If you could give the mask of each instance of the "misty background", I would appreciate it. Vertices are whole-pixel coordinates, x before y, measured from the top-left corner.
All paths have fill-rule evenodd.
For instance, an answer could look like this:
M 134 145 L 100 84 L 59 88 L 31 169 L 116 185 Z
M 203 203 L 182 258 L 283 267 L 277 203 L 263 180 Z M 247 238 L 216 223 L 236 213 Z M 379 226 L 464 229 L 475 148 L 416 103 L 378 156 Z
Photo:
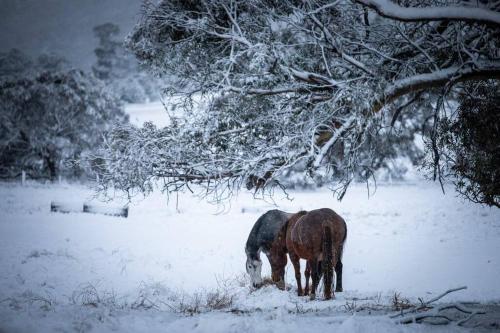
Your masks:
M 48 0 L 44 1 L 32 0 L 0 0 L 0 52 L 6 52 L 13 48 L 17 48 L 31 57 L 35 57 L 43 53 L 50 53 L 66 58 L 71 65 L 88 71 L 96 60 L 94 50 L 99 43 L 93 32 L 93 27 L 104 23 L 111 22 L 119 26 L 120 30 L 118 38 L 124 38 L 140 18 L 141 0 L 124 1 L 120 0 Z

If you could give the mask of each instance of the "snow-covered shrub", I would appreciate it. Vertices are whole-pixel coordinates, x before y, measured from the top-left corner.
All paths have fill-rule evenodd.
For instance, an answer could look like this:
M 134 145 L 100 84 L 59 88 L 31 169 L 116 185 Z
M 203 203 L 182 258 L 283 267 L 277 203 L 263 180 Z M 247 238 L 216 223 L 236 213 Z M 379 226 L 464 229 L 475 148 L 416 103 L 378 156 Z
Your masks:
M 432 158 L 438 157 L 438 167 L 442 168 L 441 172 L 450 175 L 460 193 L 470 200 L 474 202 L 500 207 L 500 83 L 491 80 L 467 84 L 459 98 L 458 110 L 454 114 L 439 119 L 434 141 L 429 142 L 429 146 L 435 143 L 436 153 Z M 428 167 L 433 168 L 435 164 L 429 163 Z
M 116 124 L 122 124 L 128 120 L 117 100 L 105 91 L 104 86 L 92 76 L 76 70 L 53 72 L 41 72 L 28 77 L 2 77 L 0 83 L 0 156 L 1 176 L 6 177 L 15 176 L 25 169 L 31 177 L 44 177 L 53 179 L 61 173 L 77 176 L 85 171 L 80 167 L 73 168 L 65 162 L 79 159 L 81 155 L 97 148 L 103 139 L 103 134 Z

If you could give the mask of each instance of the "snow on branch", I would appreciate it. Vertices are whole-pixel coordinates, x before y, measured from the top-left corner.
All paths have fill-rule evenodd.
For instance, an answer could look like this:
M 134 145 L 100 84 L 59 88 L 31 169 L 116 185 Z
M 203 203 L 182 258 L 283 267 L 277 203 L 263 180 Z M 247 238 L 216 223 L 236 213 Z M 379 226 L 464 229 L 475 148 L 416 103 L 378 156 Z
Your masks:
M 292 73 L 293 77 L 299 80 L 311 83 L 332 86 L 340 86 L 340 84 L 336 81 L 325 76 L 318 74 L 305 71 L 298 70 L 291 68 L 289 68 L 290 72 Z
M 269 95 L 275 95 L 293 93 L 309 93 L 314 90 L 318 90 L 318 88 L 293 87 L 289 88 L 262 89 L 247 88 L 248 89 L 231 86 L 224 88 L 228 91 L 245 94 L 252 95 L 258 95 L 262 96 Z
M 351 125 L 355 120 L 355 116 L 354 115 L 349 118 L 346 121 L 341 127 L 336 130 L 334 135 L 322 146 L 319 152 L 314 161 L 313 166 L 317 168 L 318 167 L 319 167 L 322 161 L 327 154 L 330 148 L 336 143 L 339 138 Z
M 357 2 L 373 9 L 382 16 L 400 21 L 410 22 L 425 21 L 431 21 L 450 20 L 475 22 L 490 23 L 500 25 L 500 13 L 491 10 L 480 8 L 451 6 L 437 7 L 415 8 L 402 7 L 388 0 L 354 0 Z
M 384 90 L 383 95 L 371 110 L 375 113 L 381 110 L 383 106 L 391 102 L 397 98 L 405 95 L 411 92 L 416 92 L 425 89 L 436 87 L 443 86 L 449 82 L 453 83 L 471 80 L 494 78 L 500 78 L 500 61 L 486 63 L 478 67 L 474 66 L 460 67 L 452 67 L 429 73 L 416 75 L 395 81 Z

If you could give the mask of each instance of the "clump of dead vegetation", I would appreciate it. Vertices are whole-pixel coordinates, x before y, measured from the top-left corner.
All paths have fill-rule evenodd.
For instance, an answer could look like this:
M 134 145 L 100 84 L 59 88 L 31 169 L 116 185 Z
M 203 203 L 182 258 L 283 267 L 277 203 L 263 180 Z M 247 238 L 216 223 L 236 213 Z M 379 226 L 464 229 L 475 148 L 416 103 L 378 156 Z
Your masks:
M 275 286 L 279 289 L 291 290 L 291 287 L 285 284 L 283 281 L 279 282 L 274 282 L 270 276 L 264 276 L 261 283 L 260 283 L 258 287 L 255 287 L 251 285 L 247 277 L 244 277 L 244 282 L 241 286 L 249 286 L 250 289 L 249 292 L 252 293 L 259 289 L 271 286 Z
M 400 311 L 408 309 L 414 307 L 407 298 L 401 296 L 401 293 L 395 292 L 392 298 L 392 310 L 395 311 Z
M 358 297 L 346 298 L 345 304 L 342 306 L 344 310 L 351 313 L 360 312 L 367 312 L 369 315 L 373 312 L 382 312 L 387 311 L 387 305 L 382 300 L 382 295 L 380 292 L 375 295 L 368 297 L 360 298 Z
M 98 285 L 90 284 L 86 284 L 74 291 L 70 299 L 72 304 L 95 308 L 102 307 L 117 309 L 148 310 L 169 311 L 186 315 L 193 315 L 210 311 L 227 309 L 232 306 L 236 295 L 227 281 L 218 282 L 218 287 L 212 290 L 203 290 L 190 294 L 183 292 L 177 292 L 170 290 L 159 283 L 146 284 L 141 282 L 137 296 L 133 301 L 124 298 L 119 299 L 114 291 L 99 290 Z
M 206 292 L 197 292 L 191 295 L 185 294 L 183 293 L 176 296 L 168 302 L 161 302 L 174 312 L 187 315 L 193 315 L 216 310 L 222 310 L 230 308 L 233 304 L 235 295 L 226 290 L 218 288 L 212 291 Z
M 83 285 L 79 288 L 73 292 L 70 299 L 72 304 L 77 305 L 87 306 L 96 308 L 102 306 L 113 308 L 125 308 L 124 304 L 120 304 L 117 300 L 116 294 L 113 290 L 109 291 L 105 290 L 102 291 L 98 290 L 98 286 L 90 283 Z
M 272 280 L 272 278 L 268 276 L 264 276 L 266 277 L 263 277 L 261 285 L 260 284 L 259 288 L 270 286 L 273 286 L 277 284 Z
M 0 304 L 7 304 L 10 309 L 19 311 L 23 310 L 27 307 L 35 306 L 41 310 L 46 311 L 52 311 L 57 303 L 55 297 L 51 294 L 47 292 L 44 294 L 38 293 L 31 290 L 26 290 L 18 295 L 10 297 L 0 300 Z

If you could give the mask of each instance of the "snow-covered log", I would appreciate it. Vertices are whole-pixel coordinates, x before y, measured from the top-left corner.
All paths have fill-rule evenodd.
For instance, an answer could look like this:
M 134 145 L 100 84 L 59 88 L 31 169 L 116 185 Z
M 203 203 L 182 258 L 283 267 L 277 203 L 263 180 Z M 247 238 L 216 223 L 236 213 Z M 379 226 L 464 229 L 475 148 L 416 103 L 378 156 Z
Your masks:
M 123 217 L 128 218 L 128 207 L 117 207 L 106 205 L 99 205 L 92 203 L 85 203 L 81 204 L 70 202 L 52 201 L 50 206 L 51 212 L 68 213 L 88 213 L 101 214 L 105 215 Z
M 82 205 L 77 203 L 71 202 L 52 201 L 50 205 L 51 212 L 68 213 L 80 213 L 84 210 L 82 210 Z
M 83 206 L 83 212 L 87 213 L 100 214 L 106 215 L 123 217 L 127 218 L 128 216 L 128 207 L 116 207 L 104 205 L 99 205 L 88 203 L 84 203 Z

